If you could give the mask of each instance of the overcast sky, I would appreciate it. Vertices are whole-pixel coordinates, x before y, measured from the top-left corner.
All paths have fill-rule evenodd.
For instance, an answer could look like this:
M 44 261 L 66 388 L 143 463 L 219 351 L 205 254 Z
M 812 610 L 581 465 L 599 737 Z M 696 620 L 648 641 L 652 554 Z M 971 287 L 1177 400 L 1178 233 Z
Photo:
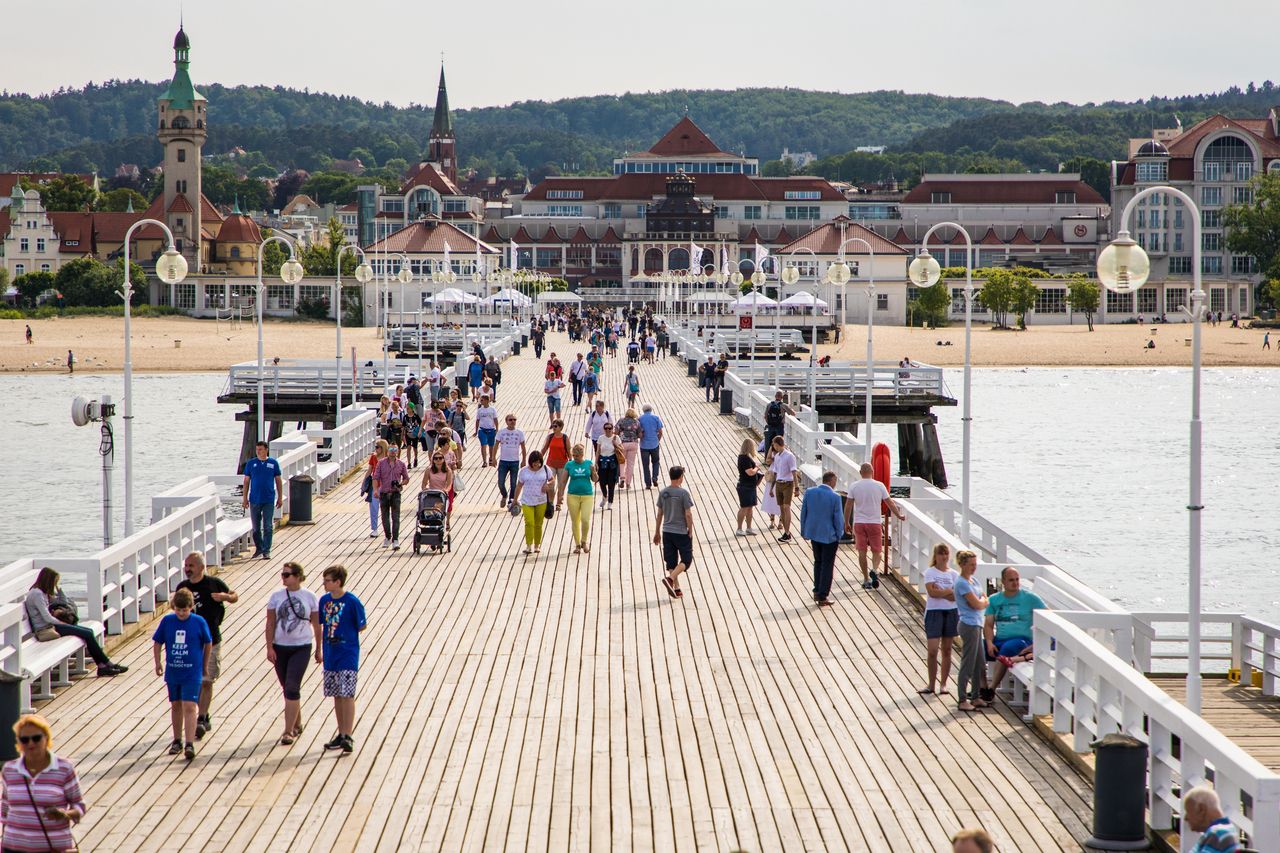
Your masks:
M 1067 3 L 1030 3 L 1011 0 L 916 0 L 908 4 L 854 0 L 734 0 L 648 0 L 644 3 L 567 0 L 448 2 L 297 0 L 185 0 L 185 22 L 192 44 L 192 75 L 196 83 L 284 85 L 401 104 L 434 102 L 440 52 L 444 51 L 453 107 L 498 105 L 520 100 L 686 88 L 790 87 L 851 92 L 887 89 L 1005 99 L 1084 102 L 1215 91 L 1277 74 L 1269 41 L 1275 0 L 1237 0 L 1216 19 L 1224 28 L 1197 29 L 1214 22 L 1210 3 L 1167 0 L 1157 5 L 1090 0 Z M 171 43 L 179 18 L 180 0 L 46 0 L 5 4 L 3 90 L 38 93 L 116 78 L 168 79 L 172 71 Z M 1190 48 L 1198 32 L 1214 33 Z

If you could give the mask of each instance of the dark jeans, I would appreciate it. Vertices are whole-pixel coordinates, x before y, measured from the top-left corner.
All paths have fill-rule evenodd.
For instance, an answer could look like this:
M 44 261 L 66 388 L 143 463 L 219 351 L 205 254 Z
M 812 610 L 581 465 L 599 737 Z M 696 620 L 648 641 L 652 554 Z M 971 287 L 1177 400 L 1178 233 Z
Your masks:
M 384 535 L 388 539 L 398 540 L 400 525 L 401 491 L 397 490 L 393 492 L 383 492 L 380 496 L 380 506 Z
M 711 382 L 712 394 L 712 400 L 718 402 L 720 398 L 720 392 L 724 384 L 724 379 L 723 375 L 718 375 L 713 377 Z
M 573 405 L 577 406 L 581 404 L 583 392 L 583 384 L 582 380 L 571 377 L 570 379 L 573 395 Z
M 834 564 L 839 542 L 825 543 L 811 540 L 814 562 L 814 595 L 819 600 L 825 600 L 829 596 L 833 580 Z
M 513 460 L 498 460 L 498 486 L 502 499 L 505 500 L 510 496 L 514 495 L 520 463 Z M 508 476 L 510 481 L 510 488 L 507 487 Z
M 542 354 L 544 347 L 544 345 L 541 339 L 535 339 L 533 343 L 536 358 L 541 359 Z
M 79 638 L 84 642 L 86 649 L 95 663 L 101 667 L 111 662 L 99 643 L 93 631 L 85 627 L 61 623 L 54 623 L 53 628 L 61 637 L 72 636 Z
M 256 550 L 263 553 L 269 553 L 271 548 L 274 520 L 274 503 L 249 503 L 249 510 L 253 531 L 253 539 Z
M 658 483 L 660 478 L 659 471 L 659 456 L 660 448 L 646 449 L 640 449 L 641 461 L 641 466 L 646 487 L 647 488 Z
M 598 469 L 598 479 L 604 504 L 613 504 L 619 473 L 619 466 L 616 455 L 611 457 L 602 457 Z

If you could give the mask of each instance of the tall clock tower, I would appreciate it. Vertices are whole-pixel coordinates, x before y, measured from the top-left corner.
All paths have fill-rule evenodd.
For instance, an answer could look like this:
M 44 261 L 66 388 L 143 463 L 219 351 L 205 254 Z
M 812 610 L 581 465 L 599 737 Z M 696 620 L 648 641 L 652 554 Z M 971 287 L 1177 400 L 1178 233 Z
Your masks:
M 450 113 L 444 69 L 442 64 L 440 74 L 433 123 L 429 136 L 427 161 L 437 164 L 450 181 L 457 181 L 456 141 Z
M 157 136 L 164 149 L 163 168 L 163 220 L 172 231 L 178 248 L 186 258 L 192 271 L 200 271 L 201 213 L 201 153 L 207 134 L 206 99 L 194 89 L 188 72 L 190 43 L 181 26 L 173 42 L 175 72 L 170 84 L 158 100 L 158 125 Z

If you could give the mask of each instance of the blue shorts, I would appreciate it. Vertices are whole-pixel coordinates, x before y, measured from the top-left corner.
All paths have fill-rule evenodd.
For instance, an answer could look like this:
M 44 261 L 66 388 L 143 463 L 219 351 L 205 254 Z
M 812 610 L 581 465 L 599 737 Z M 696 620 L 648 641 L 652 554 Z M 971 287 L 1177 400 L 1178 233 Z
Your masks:
M 172 683 L 167 682 L 169 702 L 198 702 L 202 685 L 200 680 L 188 682 Z
M 1020 654 L 1032 646 L 1032 641 L 1024 638 L 1015 637 L 1002 640 L 997 638 L 993 641 L 997 651 L 997 656 L 1013 657 Z M 987 652 L 987 661 L 995 660 L 996 658 L 992 656 Z
M 477 431 L 481 447 L 490 447 L 495 446 L 496 428 L 481 428 Z
M 547 404 L 549 413 L 561 413 L 561 400 L 559 397 L 549 396 L 547 398 Z
M 925 610 L 924 621 L 926 639 L 934 639 L 953 638 L 959 635 L 958 609 L 954 608 L 948 609 Z

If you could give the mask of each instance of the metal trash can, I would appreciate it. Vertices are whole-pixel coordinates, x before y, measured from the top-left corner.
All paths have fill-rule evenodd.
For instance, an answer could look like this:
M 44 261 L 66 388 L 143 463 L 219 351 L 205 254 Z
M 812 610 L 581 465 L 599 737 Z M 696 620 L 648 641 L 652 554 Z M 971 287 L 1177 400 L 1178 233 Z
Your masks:
M 314 477 L 304 474 L 291 477 L 289 481 L 289 524 L 313 524 L 313 517 L 312 504 L 315 481 Z
M 519 355 L 522 345 L 520 341 L 513 341 L 512 346 L 512 355 Z
M 679 355 L 679 345 L 677 341 L 671 340 L 669 346 L 669 351 L 670 355 L 675 356 Z
M 719 414 L 724 415 L 730 415 L 734 414 L 733 399 L 733 394 L 732 390 L 726 387 L 719 388 L 719 403 L 720 405 Z
M 1093 833 L 1086 842 L 1088 848 L 1113 851 L 1146 850 L 1150 848 L 1146 832 L 1145 814 L 1147 791 L 1148 746 L 1141 741 L 1128 735 L 1112 733 L 1090 744 L 1095 754 L 1094 803 Z
M 21 715 L 21 678 L 0 669 L 0 726 L 5 733 L 10 732 Z M 17 758 L 16 738 L 0 737 L 0 761 L 7 761 Z
M 463 375 L 455 377 L 455 384 L 461 398 L 466 398 L 468 395 L 468 380 L 467 376 Z
M 521 346 L 528 346 L 528 335 L 522 332 L 520 339 Z
M 696 360 L 692 358 L 687 358 L 687 375 L 691 377 L 697 376 L 698 370 L 698 364 Z

